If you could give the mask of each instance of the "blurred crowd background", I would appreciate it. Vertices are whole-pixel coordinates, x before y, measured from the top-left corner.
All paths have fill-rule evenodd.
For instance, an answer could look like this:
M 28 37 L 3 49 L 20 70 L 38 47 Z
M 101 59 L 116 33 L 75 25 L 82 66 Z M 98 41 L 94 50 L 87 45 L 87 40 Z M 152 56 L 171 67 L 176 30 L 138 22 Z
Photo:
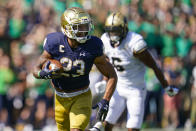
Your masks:
M 196 127 L 196 0 L 0 0 L 0 130 L 5 129 L 10 131 L 14 129 L 18 131 L 29 130 L 54 130 L 55 126 L 54 115 L 54 102 L 53 97 L 54 91 L 50 86 L 49 80 L 38 80 L 33 77 L 31 73 L 34 65 L 43 49 L 42 48 L 43 41 L 46 35 L 51 32 L 60 31 L 60 16 L 66 8 L 73 7 L 81 7 L 87 10 L 93 19 L 94 26 L 94 35 L 100 37 L 104 30 L 104 22 L 108 14 L 112 11 L 119 11 L 128 18 L 128 26 L 129 30 L 139 33 L 144 37 L 154 57 L 164 70 L 166 77 L 170 84 L 174 84 L 181 89 L 180 93 L 176 96 L 171 98 L 166 95 L 151 69 L 147 69 L 146 74 L 147 89 L 148 91 L 146 102 L 146 110 L 144 120 L 143 128 L 183 128 L 190 129 Z M 125 116 L 119 120 L 118 126 L 124 126 Z

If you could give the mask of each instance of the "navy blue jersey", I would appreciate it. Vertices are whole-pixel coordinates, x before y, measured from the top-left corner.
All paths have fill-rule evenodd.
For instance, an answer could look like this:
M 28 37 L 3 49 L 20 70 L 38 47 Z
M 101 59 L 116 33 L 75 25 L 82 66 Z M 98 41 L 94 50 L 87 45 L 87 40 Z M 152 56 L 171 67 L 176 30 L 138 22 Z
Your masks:
M 98 38 L 94 36 L 91 37 L 91 39 L 87 40 L 86 43 L 80 45 L 76 48 L 71 48 L 67 41 L 67 37 L 62 33 L 61 32 L 58 32 L 54 33 L 48 34 L 45 40 L 44 45 L 44 50 L 45 50 L 51 55 L 53 59 L 59 60 L 62 65 L 63 65 L 64 73 L 62 73 L 62 77 L 56 79 L 52 79 L 52 82 L 56 88 L 60 88 L 61 90 L 68 91 L 79 89 L 89 85 L 89 73 L 91 69 L 94 62 L 94 59 L 99 56 L 103 55 L 103 45 L 102 41 Z

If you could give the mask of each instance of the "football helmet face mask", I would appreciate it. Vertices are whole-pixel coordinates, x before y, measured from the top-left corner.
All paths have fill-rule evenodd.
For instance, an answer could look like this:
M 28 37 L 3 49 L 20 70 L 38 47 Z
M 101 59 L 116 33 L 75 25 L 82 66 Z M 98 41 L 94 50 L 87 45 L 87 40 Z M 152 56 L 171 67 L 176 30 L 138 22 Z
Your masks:
M 90 40 L 90 35 L 93 28 L 93 26 L 89 14 L 82 9 L 77 7 L 73 7 L 66 10 L 61 17 L 61 29 L 64 34 L 69 38 L 74 39 L 78 42 L 81 43 L 85 43 L 89 38 Z
M 120 45 L 120 44 L 122 40 L 126 35 L 128 31 L 127 19 L 119 12 L 115 13 L 113 13 L 108 16 L 105 23 L 105 30 L 108 34 L 110 39 L 111 44 L 113 47 L 116 46 Z

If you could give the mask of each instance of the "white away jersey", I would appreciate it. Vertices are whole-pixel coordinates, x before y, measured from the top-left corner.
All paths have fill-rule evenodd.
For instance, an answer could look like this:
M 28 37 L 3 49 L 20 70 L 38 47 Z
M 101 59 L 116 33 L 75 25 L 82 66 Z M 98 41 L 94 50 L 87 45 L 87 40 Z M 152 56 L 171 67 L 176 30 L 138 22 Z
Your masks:
M 101 38 L 104 44 L 104 50 L 105 54 L 109 57 L 111 63 L 112 63 L 116 70 L 118 77 L 118 84 L 121 84 L 134 87 L 144 87 L 145 85 L 144 79 L 145 69 L 145 65 L 136 58 L 133 56 L 133 52 L 138 52 L 146 48 L 146 44 L 143 39 L 142 36 L 136 33 L 132 32 L 128 32 L 126 38 L 124 38 L 122 42 L 118 47 L 114 48 L 111 46 L 109 37 L 107 33 L 104 33 Z

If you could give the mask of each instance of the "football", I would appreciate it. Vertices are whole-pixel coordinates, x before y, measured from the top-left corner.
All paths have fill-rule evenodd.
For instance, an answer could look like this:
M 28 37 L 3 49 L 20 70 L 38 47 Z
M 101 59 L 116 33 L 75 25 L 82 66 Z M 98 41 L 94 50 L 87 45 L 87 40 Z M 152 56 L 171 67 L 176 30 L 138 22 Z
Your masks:
M 42 67 L 42 69 L 45 68 L 47 62 L 50 61 L 49 70 L 60 69 L 58 72 L 55 73 L 62 73 L 63 71 L 63 67 L 59 61 L 54 59 L 50 59 L 44 63 Z

